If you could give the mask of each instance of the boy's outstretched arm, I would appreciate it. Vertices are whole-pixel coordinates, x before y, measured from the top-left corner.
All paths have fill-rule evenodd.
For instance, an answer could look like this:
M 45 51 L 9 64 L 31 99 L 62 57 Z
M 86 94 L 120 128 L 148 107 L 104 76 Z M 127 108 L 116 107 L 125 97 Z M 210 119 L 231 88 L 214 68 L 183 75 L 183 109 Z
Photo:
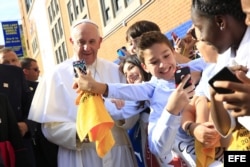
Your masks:
M 99 82 L 96 81 L 92 78 L 91 73 L 88 69 L 86 74 L 81 73 L 79 69 L 75 68 L 77 72 L 79 77 L 74 79 L 73 88 L 74 90 L 75 88 L 77 92 L 84 91 L 86 91 L 94 93 L 103 94 L 105 96 L 108 92 L 108 88 L 107 84 Z

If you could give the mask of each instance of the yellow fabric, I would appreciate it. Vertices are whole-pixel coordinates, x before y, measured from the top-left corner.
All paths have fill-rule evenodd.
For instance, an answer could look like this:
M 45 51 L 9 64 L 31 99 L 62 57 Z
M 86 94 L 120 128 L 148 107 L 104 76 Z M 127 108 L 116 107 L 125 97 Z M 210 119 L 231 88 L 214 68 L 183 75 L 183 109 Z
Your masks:
M 232 140 L 227 150 L 236 151 L 250 151 L 250 130 L 249 132 L 246 128 L 242 127 L 238 130 L 235 130 L 232 134 Z
M 99 157 L 104 157 L 107 152 L 109 152 L 115 143 L 111 130 L 114 125 L 114 122 L 108 113 L 104 105 L 102 97 L 100 95 L 86 92 L 80 94 L 79 95 L 76 100 L 76 104 L 79 105 L 78 110 L 76 122 L 76 128 L 80 141 L 83 141 L 86 136 L 88 136 L 90 142 L 96 142 L 96 150 Z
M 202 144 L 202 143 L 195 139 L 195 149 L 196 159 L 196 163 L 197 167 L 208 167 L 210 163 L 211 164 L 215 159 L 215 147 L 209 148 L 204 148 Z
M 195 149 L 196 159 L 196 163 L 197 167 L 208 167 L 210 163 L 211 164 L 214 161 L 215 157 L 215 148 L 204 148 L 201 142 L 199 142 L 196 138 L 195 141 Z M 210 107 L 210 102 L 207 103 L 208 107 L 209 109 Z

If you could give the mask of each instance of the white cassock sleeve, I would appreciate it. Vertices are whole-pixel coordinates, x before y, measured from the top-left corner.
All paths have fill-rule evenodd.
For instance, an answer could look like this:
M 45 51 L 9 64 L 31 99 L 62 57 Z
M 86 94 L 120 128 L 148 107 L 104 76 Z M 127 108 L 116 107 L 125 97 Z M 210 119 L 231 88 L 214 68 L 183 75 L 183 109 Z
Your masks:
M 42 124 L 42 131 L 45 137 L 51 142 L 64 147 L 71 150 L 81 150 L 81 145 L 76 136 L 76 124 L 73 122 L 65 122 L 61 123 L 55 122 L 57 123 L 46 123 Z

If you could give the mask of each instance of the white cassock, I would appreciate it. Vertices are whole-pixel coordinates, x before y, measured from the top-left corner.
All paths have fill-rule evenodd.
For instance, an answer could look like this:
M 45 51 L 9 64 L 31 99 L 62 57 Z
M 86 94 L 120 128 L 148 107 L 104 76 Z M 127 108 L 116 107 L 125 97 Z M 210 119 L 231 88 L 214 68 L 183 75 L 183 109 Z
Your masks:
M 48 140 L 58 145 L 59 145 L 58 158 L 58 167 L 132 167 L 137 166 L 134 157 L 130 142 L 126 130 L 116 126 L 111 130 L 116 143 L 109 153 L 102 159 L 97 155 L 94 143 L 80 143 L 76 136 L 76 123 L 77 107 L 75 104 L 75 100 L 78 94 L 72 88 L 74 77 L 72 62 L 77 59 L 74 57 L 60 64 L 43 78 L 38 87 L 34 96 L 29 115 L 29 119 L 38 122 L 43 123 L 42 131 Z M 88 68 L 90 69 L 95 80 L 103 82 L 116 83 L 124 82 L 125 80 L 119 72 L 117 65 L 100 58 L 97 58 L 94 64 Z M 113 105 L 112 103 L 104 103 L 106 104 Z M 109 109 L 113 107 L 105 106 Z

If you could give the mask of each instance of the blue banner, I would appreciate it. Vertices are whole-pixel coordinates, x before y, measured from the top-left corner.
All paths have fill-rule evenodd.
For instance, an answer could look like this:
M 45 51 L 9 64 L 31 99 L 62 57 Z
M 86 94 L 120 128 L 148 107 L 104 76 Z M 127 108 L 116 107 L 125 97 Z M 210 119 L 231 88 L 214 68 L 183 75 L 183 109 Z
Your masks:
M 13 49 L 17 55 L 19 57 L 23 56 L 23 52 L 22 48 L 20 32 L 19 28 L 18 21 L 9 21 L 7 22 L 2 22 L 3 36 L 4 34 L 5 47 L 8 47 Z

